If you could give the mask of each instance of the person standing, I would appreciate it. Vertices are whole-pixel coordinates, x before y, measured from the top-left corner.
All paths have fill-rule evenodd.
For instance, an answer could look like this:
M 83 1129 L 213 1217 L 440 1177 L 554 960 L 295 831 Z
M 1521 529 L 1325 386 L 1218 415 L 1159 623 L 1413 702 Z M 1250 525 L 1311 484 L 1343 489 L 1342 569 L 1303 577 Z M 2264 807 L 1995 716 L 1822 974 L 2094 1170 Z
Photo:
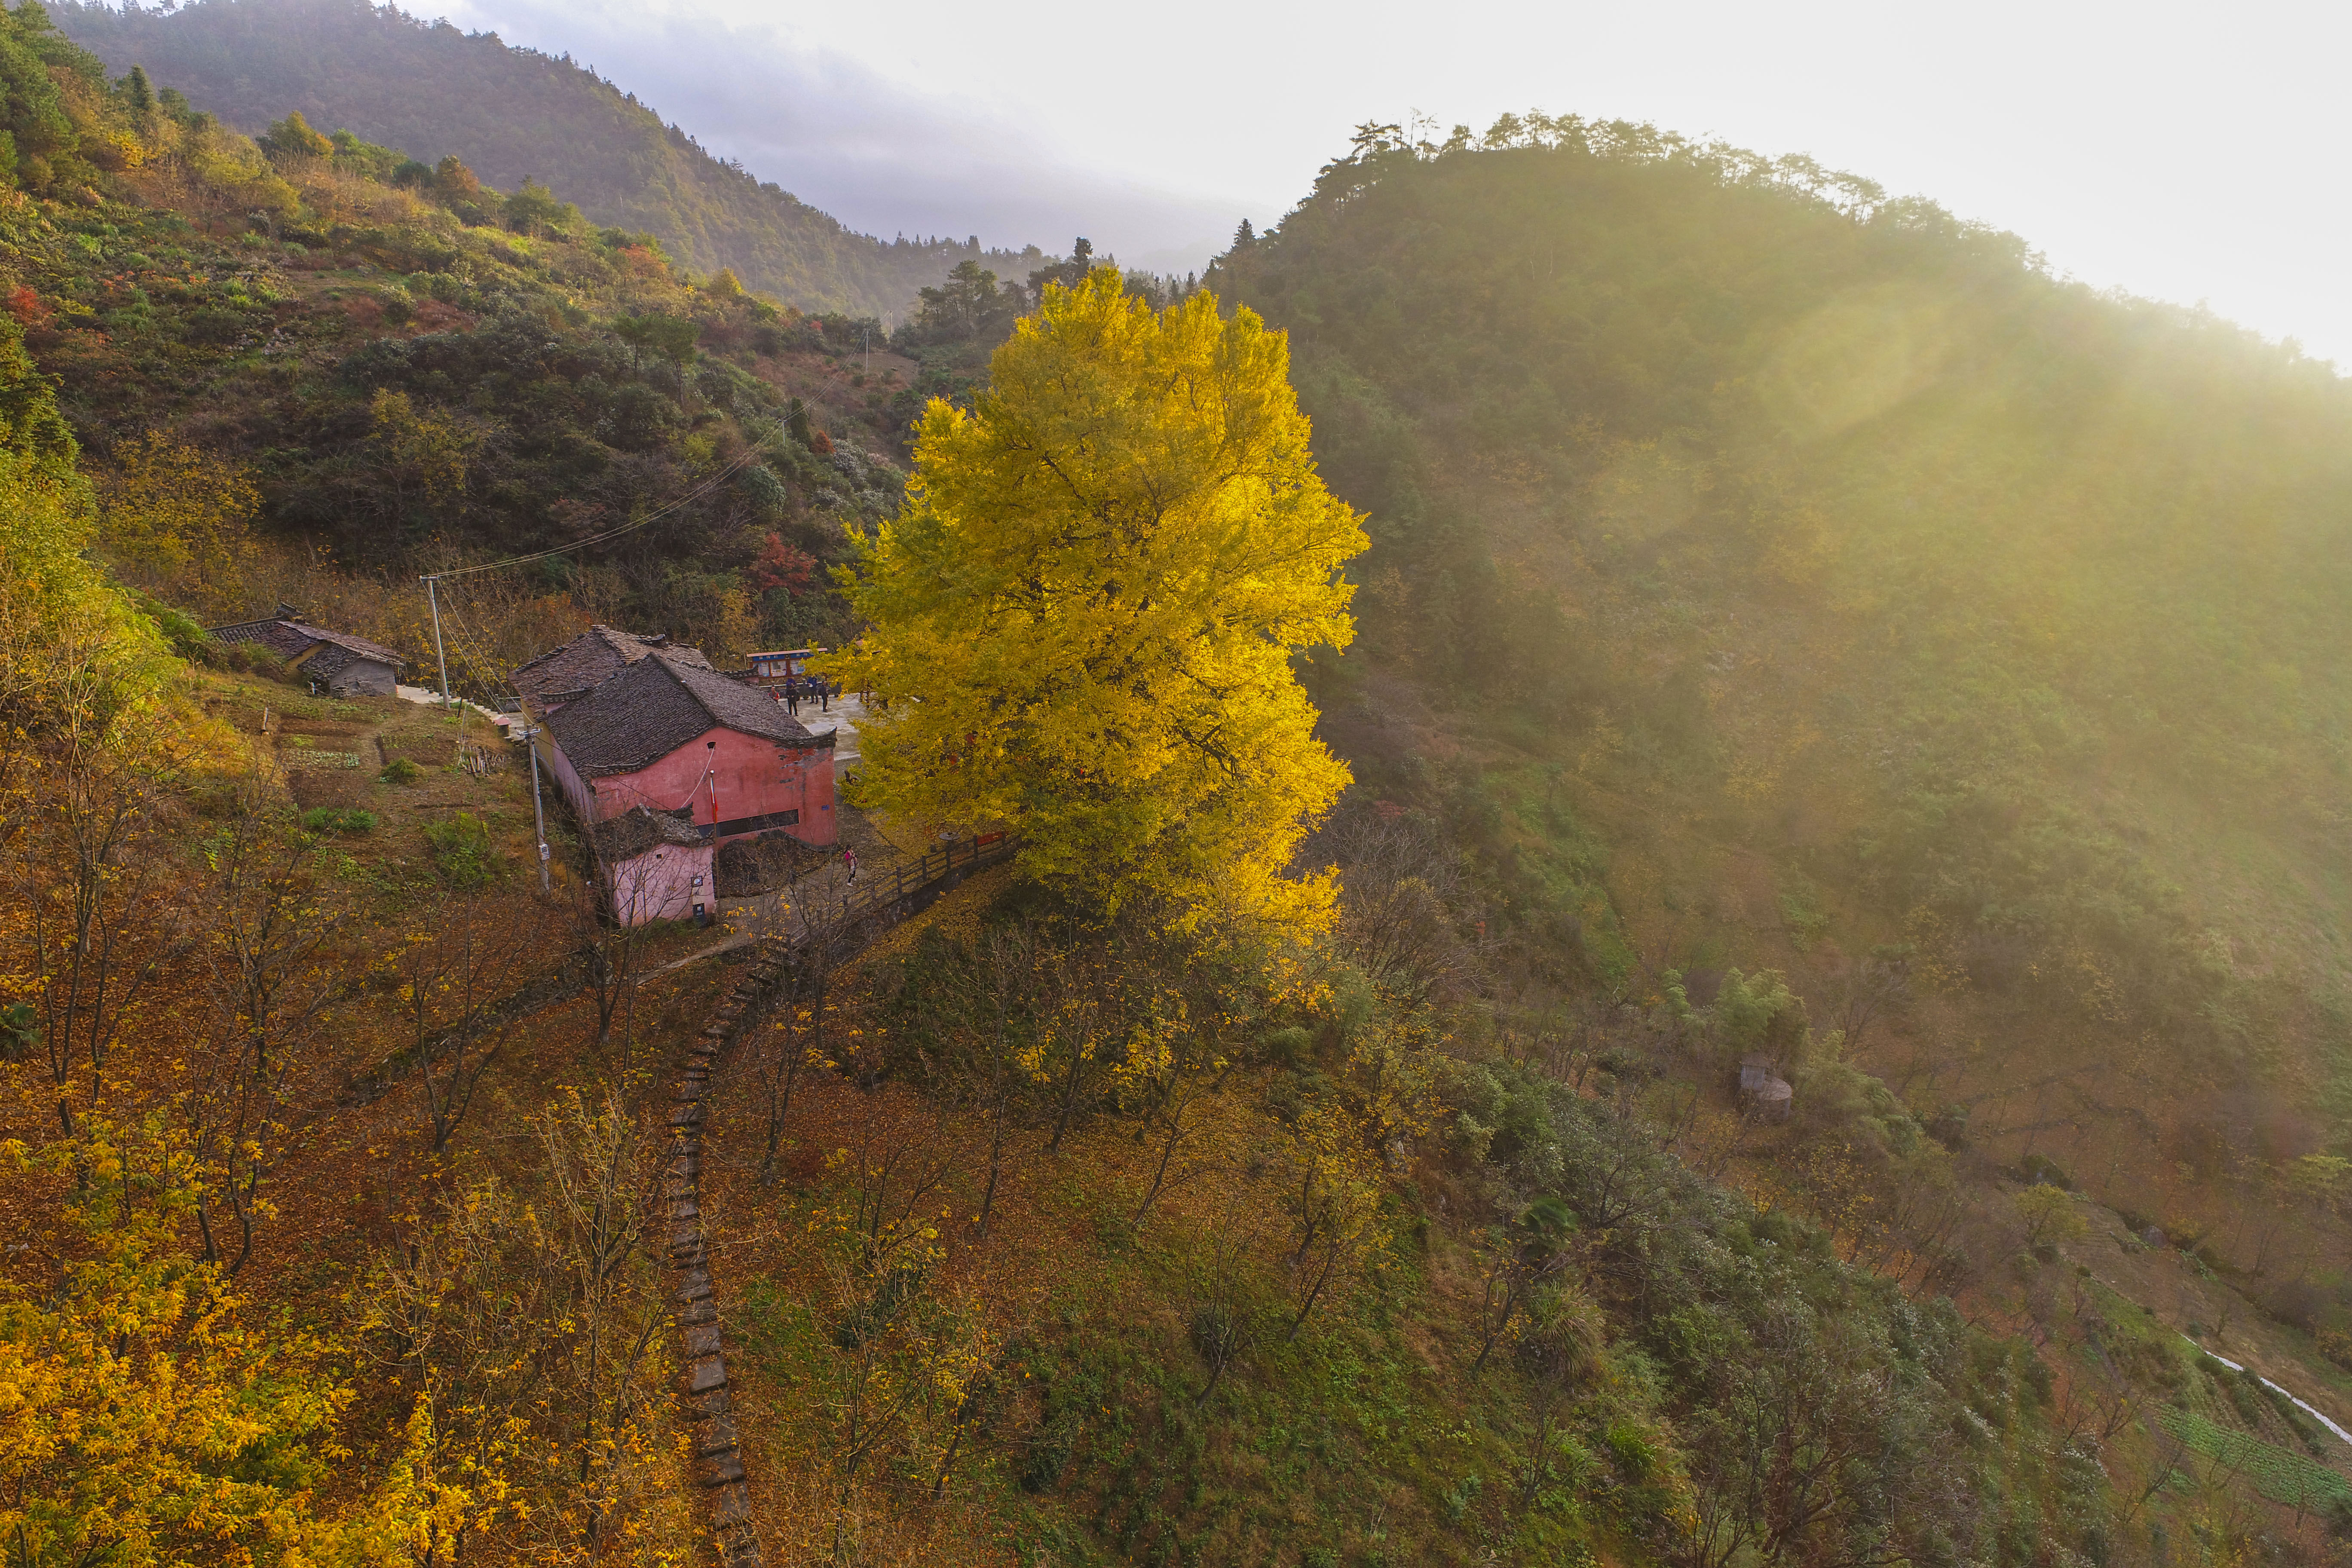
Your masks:
M 853 885 L 856 878 L 857 868 L 856 858 L 854 847 L 844 847 L 843 858 L 846 872 L 846 880 Z

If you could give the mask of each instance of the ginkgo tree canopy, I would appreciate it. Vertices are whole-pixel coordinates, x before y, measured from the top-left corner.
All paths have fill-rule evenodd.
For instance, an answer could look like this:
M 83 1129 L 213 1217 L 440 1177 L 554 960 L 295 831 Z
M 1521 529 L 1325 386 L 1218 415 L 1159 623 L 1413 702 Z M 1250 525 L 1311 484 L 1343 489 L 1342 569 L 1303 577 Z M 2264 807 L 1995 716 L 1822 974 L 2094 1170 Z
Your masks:
M 1288 370 L 1286 340 L 1245 309 L 1226 319 L 1206 292 L 1159 311 L 1124 293 L 1116 269 L 1102 267 L 1072 289 L 1054 286 L 992 359 L 992 388 L 970 412 L 934 399 L 921 417 L 907 506 L 869 537 L 844 585 L 870 628 L 828 668 L 834 678 L 871 695 L 852 799 L 916 823 L 1019 831 L 1025 871 L 1104 910 L 1147 891 L 1196 919 L 1211 910 L 1311 927 L 1328 911 L 1328 881 L 1285 875 L 1297 841 L 1349 783 L 1348 770 L 1313 734 L 1316 712 L 1291 669 L 1298 649 L 1346 647 L 1354 631 L 1341 565 L 1367 546 L 1360 518 L 1329 493 L 1316 472 Z

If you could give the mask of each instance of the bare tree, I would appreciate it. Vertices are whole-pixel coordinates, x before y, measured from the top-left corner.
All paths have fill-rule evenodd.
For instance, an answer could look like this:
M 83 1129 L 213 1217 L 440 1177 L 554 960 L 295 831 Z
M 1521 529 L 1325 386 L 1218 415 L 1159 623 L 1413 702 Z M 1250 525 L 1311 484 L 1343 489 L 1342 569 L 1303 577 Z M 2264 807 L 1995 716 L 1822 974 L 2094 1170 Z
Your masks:
M 651 1157 L 634 1119 L 614 1097 L 593 1113 L 575 1093 L 541 1124 L 546 1157 L 553 1265 L 568 1274 L 567 1295 L 574 1337 L 568 1400 L 575 1482 L 581 1492 L 586 1534 L 592 1546 L 600 1544 L 629 1464 L 622 1447 L 642 1421 L 654 1392 L 648 1352 L 667 1316 L 645 1270 L 647 1230 L 657 1210 L 654 1199 L 662 1164 Z
M 1040 943 L 1032 992 L 1035 1032 L 1030 1077 L 1044 1092 L 1052 1121 L 1045 1152 L 1056 1152 L 1072 1127 L 1100 1102 L 1109 1081 L 1127 1060 L 1127 1034 L 1129 1022 L 1130 951 L 1148 920 L 1132 905 L 1122 910 L 1109 930 L 1087 934 L 1066 946 Z
M 763 1156 L 757 1178 L 761 1185 L 775 1185 L 782 1179 L 781 1152 L 782 1136 L 800 1075 L 814 1061 L 821 1061 L 822 1021 L 815 1009 L 823 1005 L 796 968 L 782 994 L 780 1014 L 757 1038 L 751 1053 L 764 1118 Z M 803 1007 L 804 991 L 811 1005 Z
M 1294 1121 L 1276 1163 L 1284 1192 L 1283 1205 L 1292 1222 L 1291 1246 L 1285 1260 L 1290 1279 L 1294 1310 L 1284 1339 L 1294 1342 L 1327 1292 L 1344 1277 L 1354 1272 L 1378 1240 L 1381 1190 L 1377 1163 L 1365 1147 L 1364 1131 L 1337 1100 L 1328 1099 L 1304 1107 Z
M 311 870 L 312 846 L 265 797 L 260 779 L 248 778 L 223 827 L 202 847 L 209 874 L 203 889 L 204 949 L 212 973 L 208 989 L 219 1033 L 217 1048 L 207 1054 L 196 1087 L 183 1102 L 197 1155 L 211 1175 L 199 1194 L 195 1214 L 207 1261 L 220 1262 L 224 1254 L 214 1225 L 222 1205 L 237 1231 L 236 1253 L 226 1268 L 233 1278 L 250 1258 L 257 1224 L 269 1210 L 260 1190 L 276 1157 L 292 1087 L 304 1063 L 332 976 L 318 957 L 341 917 Z
M 883 1123 L 878 1108 L 869 1104 L 860 1121 L 856 1146 L 836 1156 L 846 1168 L 849 1229 L 856 1247 L 859 1273 L 880 1291 L 891 1289 L 893 1279 L 912 1268 L 928 1268 L 939 1230 L 925 1222 L 927 1209 L 951 1168 L 951 1158 L 936 1121 L 918 1131 Z
M 95 734 L 70 732 L 41 793 L 46 797 L 28 816 L 28 840 L 18 847 L 16 884 L 32 942 L 41 1033 L 61 1130 L 68 1138 L 76 1132 L 70 1087 L 77 1073 L 86 1073 L 94 1102 L 107 1058 L 138 996 L 158 972 L 152 947 L 164 945 L 157 873 L 163 862 L 149 834 L 153 795 L 123 749 Z
M 1211 1168 L 1213 1162 L 1188 1157 L 1188 1148 L 1197 1129 L 1199 1108 L 1222 1090 L 1241 1061 L 1241 1053 L 1228 1033 L 1234 1022 L 1228 994 L 1213 982 L 1190 984 L 1182 1015 L 1157 1032 L 1156 1053 L 1140 1077 L 1142 1128 L 1158 1144 L 1150 1182 L 1130 1219 L 1139 1231 L 1159 1199 L 1171 1189 L 1181 1186 Z
M 969 1411 L 969 1359 L 942 1345 L 958 1335 L 952 1314 L 940 1314 L 929 1294 L 930 1277 L 945 1253 L 944 1226 L 932 1223 L 930 1206 L 951 1166 L 936 1121 L 916 1127 L 885 1121 L 878 1101 L 867 1100 L 855 1148 L 836 1155 L 836 1168 L 847 1182 L 835 1218 L 852 1244 L 848 1254 L 826 1261 L 838 1310 L 823 1396 L 834 1424 L 831 1458 L 837 1484 L 833 1556 L 837 1563 L 852 1557 L 858 1479 L 867 1462 L 931 1416 L 945 1414 L 951 1431 L 933 1486 L 943 1494 Z
M 488 911 L 478 899 L 454 896 L 444 899 L 429 929 L 411 938 L 398 958 L 415 1070 L 434 1152 L 442 1153 L 467 1112 L 484 1075 L 504 1048 L 508 1032 L 498 1013 L 529 945 L 530 935 Z
M 1339 928 L 1340 941 L 1378 984 L 1412 1004 L 1452 994 L 1474 983 L 1480 973 L 1476 947 L 1461 933 L 1476 914 L 1469 910 L 1459 856 L 1429 825 L 1415 817 L 1387 817 L 1377 811 L 1350 812 L 1317 837 L 1312 853 L 1345 872 Z
M 583 963 L 595 1015 L 595 1043 L 600 1048 L 609 1044 L 623 1009 L 635 992 L 635 960 L 638 947 L 637 929 L 609 919 L 595 875 L 578 879 L 575 892 L 565 907 L 574 935 L 574 946 Z
M 655 879 L 658 863 L 643 854 L 615 862 L 606 860 L 593 837 L 586 866 L 563 910 L 573 947 L 583 967 L 596 1017 L 595 1044 L 601 1048 L 611 1044 L 617 1031 L 622 1042 L 621 1069 L 625 1072 L 634 1044 L 635 1000 L 643 976 L 644 920 L 636 918 L 654 906 L 664 887 Z
M 978 1238 L 986 1239 L 1006 1159 L 1008 1143 L 1023 1108 L 1024 1079 L 1013 1058 L 1013 1037 L 1009 1026 L 1018 993 L 1016 989 L 1034 968 L 1035 946 L 1033 935 L 1025 930 L 992 931 L 986 955 L 990 1031 L 983 1099 L 989 1133 L 981 1206 L 974 1224 Z
M 1849 965 L 1842 980 L 1838 1018 L 1844 1036 L 1844 1048 L 1849 1055 L 1858 1053 L 1870 1026 L 1908 999 L 1912 952 L 1906 945 L 1874 947 L 1869 955 Z
M 1194 1404 L 1204 1405 L 1229 1370 L 1246 1355 L 1258 1338 L 1257 1303 L 1250 1288 L 1250 1268 L 1262 1224 L 1257 1194 L 1238 1184 L 1207 1237 L 1206 1255 L 1194 1267 L 1190 1338 L 1210 1373 Z
M 1031 992 L 1040 948 L 1034 928 L 1024 923 L 991 928 L 971 962 L 957 968 L 937 1001 L 942 1018 L 937 1058 L 930 1062 L 951 1097 L 964 1109 L 982 1118 L 986 1138 L 980 1206 L 972 1223 L 976 1238 L 986 1239 L 1013 1136 L 1027 1107 L 1028 1076 L 1017 1059 L 1023 1042 L 1032 1037 Z
M 659 1495 L 671 1457 L 651 1415 L 661 1387 L 656 1342 L 668 1317 L 646 1244 L 662 1164 L 657 1149 L 616 1099 L 596 1105 L 569 1093 L 541 1116 L 538 1130 L 544 1162 L 539 1190 L 526 1194 L 493 1177 L 446 1197 L 430 1222 L 414 1227 L 379 1269 L 363 1297 L 362 1327 L 381 1331 L 387 1359 L 410 1376 L 425 1400 L 447 1468 L 496 1483 L 475 1493 L 484 1516 L 498 1511 L 499 1533 L 551 1559 L 603 1558 L 628 1538 L 631 1512 Z

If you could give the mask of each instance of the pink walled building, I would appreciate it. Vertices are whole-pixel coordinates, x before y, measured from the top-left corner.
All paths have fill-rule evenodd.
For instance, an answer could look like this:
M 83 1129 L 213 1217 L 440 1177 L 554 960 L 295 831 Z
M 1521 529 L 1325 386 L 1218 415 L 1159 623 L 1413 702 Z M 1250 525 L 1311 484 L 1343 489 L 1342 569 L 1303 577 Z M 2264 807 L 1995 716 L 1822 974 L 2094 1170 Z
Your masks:
M 541 758 L 593 833 L 610 879 L 616 916 L 630 923 L 692 914 L 697 904 L 714 905 L 713 851 L 726 839 L 780 830 L 812 846 L 835 843 L 833 735 L 813 735 L 768 693 L 711 669 L 698 651 L 600 627 L 518 671 L 515 682 L 537 724 Z
M 671 814 L 656 814 L 639 808 L 597 824 L 594 831 L 600 863 L 607 868 L 614 917 L 625 925 L 693 917 L 698 903 L 707 907 L 711 903 L 716 847 L 695 828 Z

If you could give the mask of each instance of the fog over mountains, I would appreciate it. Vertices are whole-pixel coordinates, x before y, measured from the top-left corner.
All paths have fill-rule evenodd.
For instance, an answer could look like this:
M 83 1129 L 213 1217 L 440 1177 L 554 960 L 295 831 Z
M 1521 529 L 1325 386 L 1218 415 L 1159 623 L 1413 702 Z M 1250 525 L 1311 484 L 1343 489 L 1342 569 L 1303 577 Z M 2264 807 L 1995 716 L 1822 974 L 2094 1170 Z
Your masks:
M 888 238 L 898 234 L 977 235 L 989 248 L 1035 244 L 1058 253 L 1080 232 L 1126 264 L 1161 272 L 1196 270 L 1224 246 L 1244 216 L 1263 227 L 1288 204 L 1259 194 L 1173 187 L 1145 174 L 1126 180 L 1072 155 L 1044 125 L 971 99 L 944 98 L 888 78 L 855 58 L 801 43 L 771 24 L 719 19 L 659 7 L 612 7 L 541 0 L 457 0 L 447 14 L 467 28 L 495 28 L 509 44 L 572 54 L 690 130 L 702 142 L 861 231 Z M 1328 126 L 1329 153 L 1344 145 L 1345 123 Z

